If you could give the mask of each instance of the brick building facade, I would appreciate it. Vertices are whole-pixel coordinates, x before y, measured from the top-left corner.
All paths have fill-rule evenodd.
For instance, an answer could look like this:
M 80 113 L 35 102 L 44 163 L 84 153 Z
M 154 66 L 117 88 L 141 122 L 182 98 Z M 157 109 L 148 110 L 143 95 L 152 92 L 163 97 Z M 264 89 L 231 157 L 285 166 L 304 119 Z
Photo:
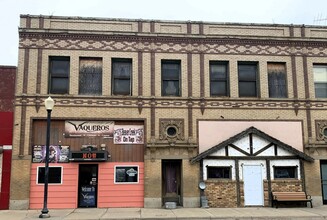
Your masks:
M 16 66 L 0 66 L 0 75 L 1 79 L 0 86 L 0 129 L 1 133 L 0 138 L 0 210 L 7 209 L 9 208 L 10 182 L 11 168 L 12 146 L 13 131 L 14 109 L 15 81 L 16 73 Z
M 111 157 L 105 161 L 74 162 L 70 153 L 67 163 L 52 163 L 53 169 L 63 175 L 57 184 L 49 185 L 49 207 L 59 208 L 64 196 L 51 194 L 51 190 L 68 189 L 70 204 L 64 207 L 80 207 L 81 177 L 88 168 L 96 170 L 92 179 L 98 181 L 94 207 L 161 207 L 166 201 L 172 201 L 183 207 L 200 207 L 200 194 L 206 194 L 211 207 L 231 207 L 247 205 L 245 175 L 246 168 L 260 168 L 262 191 L 262 205 L 270 205 L 269 192 L 276 189 L 291 190 L 303 190 L 312 196 L 316 205 L 327 201 L 325 185 L 319 184 L 326 174 L 327 155 L 326 151 L 327 129 L 326 107 L 327 89 L 327 28 L 318 26 L 218 23 L 88 18 L 22 15 L 19 32 L 19 57 L 15 106 L 15 128 L 14 132 L 10 203 L 11 208 L 37 208 L 41 206 L 41 195 L 37 193 L 42 184 L 39 178 L 42 164 L 36 162 L 37 148 L 45 143 L 44 130 L 46 115 L 42 102 L 50 95 L 55 101 L 52 117 L 51 145 L 60 150 L 66 145 L 71 152 L 83 152 L 83 146 L 93 147 L 99 151 L 108 152 Z M 112 134 L 91 135 L 83 134 L 74 138 L 70 136 L 68 126 L 73 123 L 77 127 L 85 122 L 97 126 L 104 123 L 112 124 Z M 124 203 L 124 196 L 112 196 L 115 190 L 126 190 L 136 193 L 131 204 Z M 252 127 L 265 135 L 249 134 L 249 141 L 238 135 Z M 197 185 L 206 178 L 206 188 L 203 193 Z M 118 135 L 131 130 L 130 136 Z M 227 142 L 232 137 L 239 137 L 233 142 Z M 139 129 L 142 134 L 137 136 L 135 129 Z M 126 171 L 127 177 L 119 176 Z

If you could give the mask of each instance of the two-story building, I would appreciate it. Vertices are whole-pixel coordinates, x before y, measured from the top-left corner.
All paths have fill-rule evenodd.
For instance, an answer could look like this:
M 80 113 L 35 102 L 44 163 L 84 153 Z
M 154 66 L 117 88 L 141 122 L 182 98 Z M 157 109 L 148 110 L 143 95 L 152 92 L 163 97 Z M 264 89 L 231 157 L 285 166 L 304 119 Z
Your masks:
M 42 103 L 50 95 L 55 101 L 51 120 L 50 151 L 49 208 L 104 207 L 161 207 L 169 201 L 184 207 L 200 207 L 200 197 L 206 195 L 210 207 L 268 206 L 271 202 L 271 191 L 305 191 L 312 196 L 315 206 L 327 202 L 326 190 L 327 162 L 327 103 L 327 27 L 295 25 L 220 23 L 68 17 L 21 15 L 19 34 L 19 57 L 15 105 L 15 118 L 10 203 L 12 209 L 41 208 L 43 200 L 44 162 L 47 113 Z
M 1 77 L 0 86 L 0 210 L 9 209 L 10 182 L 11 170 L 12 152 L 12 148 L 14 112 L 15 81 L 16 73 L 16 66 L 6 66 L 0 65 L 0 79 Z

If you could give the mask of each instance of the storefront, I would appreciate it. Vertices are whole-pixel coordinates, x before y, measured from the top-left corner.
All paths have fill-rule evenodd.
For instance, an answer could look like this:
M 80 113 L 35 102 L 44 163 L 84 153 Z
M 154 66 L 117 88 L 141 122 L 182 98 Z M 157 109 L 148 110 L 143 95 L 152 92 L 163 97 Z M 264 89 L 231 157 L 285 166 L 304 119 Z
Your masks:
M 49 152 L 49 173 L 48 208 L 80 208 L 95 207 L 101 208 L 108 207 L 144 207 L 144 170 L 143 153 L 144 127 L 143 122 L 139 121 L 128 122 L 124 121 L 89 121 L 53 120 L 51 127 L 51 134 Z M 33 136 L 32 157 L 30 188 L 30 209 L 37 209 L 42 208 L 43 202 L 44 164 L 45 146 L 40 144 L 44 138 L 44 131 L 45 121 L 39 120 L 33 120 Z
M 262 131 L 255 127 L 251 126 L 204 151 L 192 159 L 192 163 L 199 162 L 201 167 L 203 196 L 207 199 L 208 207 L 233 207 L 256 206 L 271 206 L 271 192 L 276 191 L 305 191 L 304 162 L 314 162 L 314 159 L 284 142 Z M 266 122 L 259 123 L 255 123 L 258 127 L 269 128 L 271 133 L 272 129 L 282 130 L 283 123 L 270 124 Z M 300 124 L 288 122 L 288 126 L 292 127 L 295 133 Z M 239 127 L 248 125 L 248 123 L 243 123 L 239 122 Z M 282 137 L 282 135 L 276 133 L 276 135 Z M 230 126 L 234 123 L 230 121 Z M 212 127 L 216 126 L 212 123 Z M 284 131 L 286 129 L 284 123 Z

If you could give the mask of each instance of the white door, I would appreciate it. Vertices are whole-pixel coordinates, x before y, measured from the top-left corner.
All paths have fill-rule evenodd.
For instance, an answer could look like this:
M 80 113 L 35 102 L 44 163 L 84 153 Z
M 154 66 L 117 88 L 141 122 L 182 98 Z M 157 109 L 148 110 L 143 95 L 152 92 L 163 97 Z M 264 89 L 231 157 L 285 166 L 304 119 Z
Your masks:
M 245 206 L 263 206 L 264 202 L 263 193 L 264 195 L 263 189 L 262 168 L 260 165 L 244 165 L 243 167 L 243 171 L 244 191 L 244 202 Z

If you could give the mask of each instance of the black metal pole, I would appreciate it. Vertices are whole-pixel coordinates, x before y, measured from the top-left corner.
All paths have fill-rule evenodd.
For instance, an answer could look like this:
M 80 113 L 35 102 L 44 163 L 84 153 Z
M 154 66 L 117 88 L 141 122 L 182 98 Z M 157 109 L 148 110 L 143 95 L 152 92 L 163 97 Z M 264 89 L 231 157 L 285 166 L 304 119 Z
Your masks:
M 49 211 L 47 207 L 48 191 L 49 165 L 49 152 L 50 134 L 51 115 L 51 109 L 47 109 L 47 128 L 46 145 L 46 149 L 45 164 L 45 168 L 44 187 L 44 197 L 43 208 L 40 215 L 39 214 L 39 218 L 49 218 L 50 216 L 48 213 Z

